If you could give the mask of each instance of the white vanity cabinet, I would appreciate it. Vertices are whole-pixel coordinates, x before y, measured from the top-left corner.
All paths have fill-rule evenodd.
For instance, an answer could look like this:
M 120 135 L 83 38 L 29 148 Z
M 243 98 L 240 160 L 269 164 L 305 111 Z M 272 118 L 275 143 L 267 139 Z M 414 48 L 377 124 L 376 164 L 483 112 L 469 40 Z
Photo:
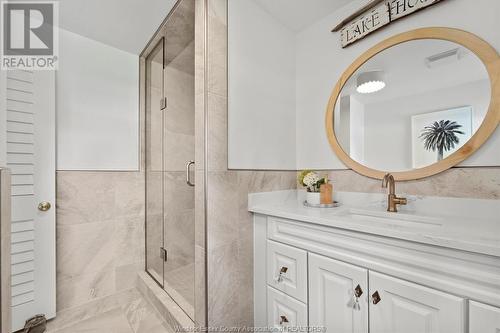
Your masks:
M 500 257 L 413 242 L 403 239 L 375 235 L 278 217 L 256 214 L 254 218 L 254 261 L 255 273 L 254 278 L 255 326 L 287 329 L 308 326 L 314 329 L 325 327 L 327 333 L 402 333 L 500 333 Z
M 304 303 L 307 302 L 307 252 L 303 250 L 271 241 L 267 241 L 267 281 L 270 286 L 281 291 L 290 296 L 295 298 Z
M 498 308 L 476 302 L 471 301 L 469 305 L 469 333 L 496 333 L 500 332 L 500 308 Z
M 325 327 L 328 332 L 337 332 L 368 333 L 368 270 L 341 262 L 330 258 L 310 253 L 309 256 L 309 324 L 313 327 Z
M 307 305 L 271 287 L 267 287 L 267 306 L 268 310 L 267 323 L 267 327 L 273 328 L 290 327 L 307 327 Z
M 313 327 L 325 327 L 327 332 L 378 333 L 398 332 L 413 333 L 453 332 L 458 333 L 464 332 L 465 324 L 465 300 L 430 288 L 378 273 L 315 254 L 309 254 L 309 325 Z M 356 287 L 360 292 L 356 296 Z
M 369 279 L 371 300 L 370 305 L 370 333 L 400 332 L 411 333 L 432 333 L 437 332 L 446 333 L 450 332 L 461 333 L 465 331 L 465 311 L 466 301 L 462 298 L 458 297 L 416 284 L 374 272 L 369 272 Z

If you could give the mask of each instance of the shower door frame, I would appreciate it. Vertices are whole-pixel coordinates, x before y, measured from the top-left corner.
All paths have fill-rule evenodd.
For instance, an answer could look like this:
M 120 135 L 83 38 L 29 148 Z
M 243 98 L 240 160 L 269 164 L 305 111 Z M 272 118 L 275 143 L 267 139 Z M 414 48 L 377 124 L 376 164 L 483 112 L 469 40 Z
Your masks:
M 163 21 L 146 46 L 139 56 L 139 97 L 140 124 L 141 154 L 141 169 L 144 173 L 144 179 L 147 179 L 146 159 L 147 137 L 146 133 L 147 127 L 146 119 L 148 91 L 147 90 L 147 60 L 152 53 L 156 50 L 159 42 L 163 41 L 163 84 L 165 90 L 166 74 L 166 55 L 167 51 L 166 30 L 167 24 L 183 0 L 177 0 L 175 4 L 167 16 Z M 208 316 L 207 312 L 206 277 L 207 269 L 206 260 L 207 258 L 205 253 L 202 265 L 204 284 L 204 290 L 203 295 L 198 295 L 195 287 L 195 300 L 193 306 L 198 302 L 203 303 L 203 314 L 200 313 L 200 318 L 196 318 L 197 314 L 196 308 L 193 315 L 189 315 L 183 307 L 165 289 L 165 272 L 163 272 L 162 282 L 158 281 L 148 270 L 148 263 L 147 248 L 148 244 L 147 233 L 147 218 L 148 214 L 146 205 L 145 210 L 145 222 L 144 226 L 145 234 L 145 259 L 144 270 L 183 311 L 189 317 L 198 325 L 206 328 Z M 203 187 L 202 191 L 205 195 L 206 185 L 205 181 L 201 181 L 196 184 L 197 187 Z M 206 229 L 206 211 L 204 204 L 203 211 L 203 229 Z M 163 246 L 165 246 L 165 232 L 162 232 Z M 145 202 L 147 205 L 147 189 L 145 186 Z M 163 101 L 166 97 L 166 92 L 162 91 Z M 165 227 L 164 214 L 163 212 L 163 224 L 162 229 Z M 162 262 L 163 268 L 165 267 L 165 262 Z M 196 247 L 196 239 L 193 246 Z M 195 131 L 195 136 L 199 134 Z M 195 266 L 199 265 L 195 261 Z M 195 228 L 199 228 L 197 227 L 195 221 Z M 199 300 L 196 296 L 201 297 Z M 147 186 L 147 181 L 144 185 Z M 162 180 L 162 187 L 164 186 Z
M 141 99 L 141 107 L 145 109 L 141 113 L 143 120 L 141 120 L 141 136 L 143 136 L 143 153 L 141 157 L 145 180 L 145 222 L 144 226 L 145 244 L 145 271 L 163 290 L 165 283 L 165 258 L 162 264 L 161 281 L 151 274 L 148 268 L 148 253 L 147 249 L 148 245 L 148 229 L 147 225 L 148 217 L 148 193 L 147 189 L 148 185 L 148 172 L 146 163 L 147 157 L 147 153 L 148 141 L 146 133 L 147 129 L 147 123 L 146 121 L 149 104 L 148 97 L 148 66 L 147 62 L 161 44 L 162 54 L 162 102 L 165 98 L 165 45 L 166 47 L 165 38 L 163 35 L 159 35 L 159 37 L 144 56 L 141 54 L 140 78 L 141 84 L 140 91 L 145 93 Z M 165 239 L 165 230 L 164 215 L 165 213 L 163 205 L 164 201 L 164 181 L 163 168 L 164 164 L 163 147 L 163 130 L 162 133 L 162 167 L 161 186 L 162 196 L 161 200 L 162 204 L 161 214 L 162 218 L 161 237 L 161 246 L 159 251 L 164 251 Z M 162 125 L 163 127 L 164 115 L 161 109 L 162 115 Z M 161 254 L 166 256 L 166 252 Z

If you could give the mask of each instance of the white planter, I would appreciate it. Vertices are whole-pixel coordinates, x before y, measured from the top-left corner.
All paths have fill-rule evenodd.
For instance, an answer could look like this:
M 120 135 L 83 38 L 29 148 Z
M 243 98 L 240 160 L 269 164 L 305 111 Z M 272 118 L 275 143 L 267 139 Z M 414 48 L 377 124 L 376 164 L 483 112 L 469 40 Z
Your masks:
M 319 205 L 320 203 L 320 193 L 318 192 L 306 192 L 306 199 L 309 204 L 315 205 Z

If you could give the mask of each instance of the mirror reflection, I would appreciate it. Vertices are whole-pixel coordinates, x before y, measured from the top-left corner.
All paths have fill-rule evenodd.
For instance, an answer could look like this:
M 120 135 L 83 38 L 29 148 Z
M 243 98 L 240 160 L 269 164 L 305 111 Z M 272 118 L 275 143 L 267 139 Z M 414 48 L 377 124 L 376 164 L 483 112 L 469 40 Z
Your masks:
M 333 121 L 336 138 L 342 148 L 354 161 L 373 169 L 388 171 L 406 171 L 431 165 L 449 156 L 465 144 L 480 127 L 488 111 L 491 95 L 490 81 L 487 70 L 481 60 L 472 52 L 461 45 L 443 40 L 424 39 L 410 41 L 389 48 L 374 56 L 361 66 L 349 79 L 344 86 L 336 102 Z

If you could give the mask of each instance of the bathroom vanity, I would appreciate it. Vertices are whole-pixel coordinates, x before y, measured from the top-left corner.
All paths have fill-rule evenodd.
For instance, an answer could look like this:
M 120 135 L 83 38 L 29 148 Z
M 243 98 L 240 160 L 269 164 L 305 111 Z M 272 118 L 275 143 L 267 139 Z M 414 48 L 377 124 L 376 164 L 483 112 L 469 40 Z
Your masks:
M 272 150 L 268 146 L 284 137 L 280 131 L 287 127 L 279 108 L 293 109 L 287 101 L 296 101 L 295 110 L 302 110 L 302 116 L 293 118 L 293 129 L 303 127 L 311 130 L 284 142 L 300 143 L 302 152 L 294 156 L 294 161 L 303 169 L 350 169 L 360 175 L 384 181 L 389 194 L 337 193 L 335 198 L 342 206 L 329 209 L 303 207 L 304 193 L 293 191 L 254 194 L 249 196 L 249 210 L 254 213 L 254 324 L 259 327 L 290 328 L 310 327 L 312 332 L 326 326 L 327 332 L 416 333 L 500 333 L 500 206 L 498 200 L 457 199 L 438 197 L 398 196 L 395 182 L 420 180 L 437 175 L 455 166 L 499 166 L 497 145 L 488 139 L 495 133 L 500 122 L 500 57 L 495 47 L 472 33 L 454 28 L 425 27 L 396 34 L 374 45 L 355 59 L 338 78 L 327 79 L 335 67 L 330 64 L 349 54 L 329 55 L 330 41 L 318 42 L 313 37 L 325 26 L 317 25 L 311 32 L 311 41 L 296 58 L 309 60 L 292 71 L 299 74 L 289 90 L 287 83 L 267 80 L 278 88 L 271 99 L 260 75 L 258 84 L 251 80 L 240 85 L 241 67 L 256 68 L 247 65 L 249 56 L 238 58 L 238 52 L 230 53 L 229 125 L 228 168 L 249 169 L 244 160 Z M 255 152 L 266 124 L 279 124 L 262 146 Z M 333 79 L 337 80 L 328 101 L 316 100 L 308 96 L 324 96 L 325 85 Z M 312 61 L 304 54 L 312 54 L 314 46 L 325 47 L 325 52 L 318 52 L 326 61 Z M 331 146 L 335 159 L 316 159 L 329 154 L 323 150 L 325 138 Z M 442 181 L 436 184 L 455 196 L 453 183 Z M 286 148 L 278 148 L 268 160 L 286 155 Z M 314 116 L 324 104 L 326 108 L 325 118 Z M 276 75 L 274 69 L 287 66 L 270 65 L 270 72 L 281 78 L 289 75 Z M 320 125 L 324 118 L 325 136 L 316 133 Z M 273 112 L 280 113 L 279 121 L 267 117 Z M 274 54 L 271 58 L 284 61 L 287 57 Z M 240 40 L 228 34 L 232 45 Z M 248 121 L 262 113 L 265 117 Z M 470 158 L 481 147 L 483 152 Z M 303 120 L 301 126 L 296 126 L 296 120 Z M 308 86 L 306 77 L 314 78 Z M 288 92 L 291 96 L 278 100 Z M 246 132 L 253 137 L 243 139 Z
M 401 207 L 398 213 L 386 212 L 387 196 L 383 194 L 353 193 L 337 193 L 335 199 L 341 203 L 340 207 L 328 209 L 308 208 L 303 206 L 304 193 L 300 191 L 281 191 L 249 195 L 249 211 L 254 212 L 254 295 L 255 325 L 259 327 L 326 327 L 328 332 L 390 332 L 495 333 L 500 330 L 500 230 L 498 200 L 481 200 L 409 196 L 407 205 Z

